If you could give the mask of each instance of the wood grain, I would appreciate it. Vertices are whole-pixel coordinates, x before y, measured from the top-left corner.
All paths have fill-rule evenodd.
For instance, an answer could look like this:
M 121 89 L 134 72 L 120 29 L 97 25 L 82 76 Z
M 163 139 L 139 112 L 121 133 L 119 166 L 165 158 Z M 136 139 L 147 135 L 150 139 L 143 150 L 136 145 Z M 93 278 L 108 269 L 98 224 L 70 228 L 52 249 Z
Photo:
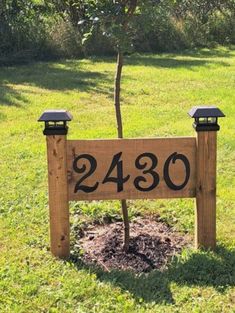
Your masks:
M 214 249 L 216 245 L 216 139 L 217 134 L 214 130 L 209 132 L 197 132 L 197 176 L 196 197 L 196 201 L 195 242 L 196 248 L 202 247 Z
M 196 191 L 196 139 L 192 137 L 182 137 L 178 138 L 130 139 L 100 140 L 73 140 L 67 141 L 67 160 L 68 176 L 69 200 L 131 199 L 170 198 L 195 197 Z M 190 165 L 190 176 L 187 185 L 181 190 L 173 190 L 168 187 L 164 181 L 163 172 L 164 164 L 168 157 L 175 152 L 183 154 L 188 158 Z M 149 152 L 156 155 L 158 159 L 158 163 L 155 171 L 159 174 L 160 182 L 158 186 L 151 191 L 146 192 L 137 190 L 134 186 L 134 179 L 138 176 L 144 176 L 147 181 L 141 183 L 142 187 L 146 187 L 152 184 L 153 180 L 150 174 L 143 175 L 143 170 L 135 168 L 135 161 L 138 156 L 145 152 Z M 97 168 L 93 175 L 86 179 L 83 183 L 92 187 L 97 181 L 99 184 L 97 190 L 91 193 L 86 193 L 82 191 L 74 192 L 76 182 L 84 175 L 76 173 L 73 169 L 73 161 L 77 156 L 85 153 L 91 155 L 97 159 Z M 124 185 L 124 190 L 118 193 L 116 184 L 111 182 L 104 184 L 102 182 L 110 166 L 113 156 L 122 151 L 123 169 L 123 176 L 131 175 L 129 179 Z M 178 185 L 182 184 L 185 178 L 185 166 L 181 160 L 177 160 L 174 164 L 170 163 L 170 176 L 173 182 Z M 147 163 L 147 169 L 151 166 L 151 160 L 145 157 L 142 161 Z M 116 170 L 113 170 L 112 176 L 116 176 Z M 85 165 L 89 168 L 89 162 L 85 161 Z M 82 160 L 78 163 L 82 166 Z
M 69 216 L 68 195 L 67 172 L 67 159 L 66 136 L 56 135 L 47 136 L 47 146 L 48 168 L 49 196 L 50 224 L 50 229 L 51 251 L 54 256 L 65 259 L 69 257 L 69 234 L 70 230 L 69 225 Z

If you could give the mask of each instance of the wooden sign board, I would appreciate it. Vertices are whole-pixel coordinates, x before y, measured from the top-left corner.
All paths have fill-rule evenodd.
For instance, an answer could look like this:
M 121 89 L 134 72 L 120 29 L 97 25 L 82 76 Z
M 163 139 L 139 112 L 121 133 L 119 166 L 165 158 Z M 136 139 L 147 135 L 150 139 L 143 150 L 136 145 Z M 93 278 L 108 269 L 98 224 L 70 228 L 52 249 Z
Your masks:
M 68 194 L 69 200 L 130 199 L 183 198 L 196 197 L 196 139 L 192 137 L 182 137 L 179 138 L 127 139 L 105 140 L 67 140 L 67 147 Z
M 61 258 L 69 258 L 70 248 L 70 242 L 69 201 L 92 200 L 178 198 L 196 198 L 195 223 L 195 241 L 196 247 L 215 248 L 216 244 L 216 148 L 217 141 L 216 133 L 220 128 L 217 122 L 218 117 L 224 117 L 223 113 L 216 107 L 195 107 L 190 110 L 189 115 L 194 118 L 194 127 L 197 132 L 196 138 L 192 137 L 140 139 L 92 140 L 67 140 L 67 134 L 68 128 L 66 123 L 72 119 L 71 114 L 64 110 L 46 110 L 38 120 L 45 123 L 45 128 L 43 132 L 47 137 L 48 174 L 51 242 L 51 250 L 54 255 Z

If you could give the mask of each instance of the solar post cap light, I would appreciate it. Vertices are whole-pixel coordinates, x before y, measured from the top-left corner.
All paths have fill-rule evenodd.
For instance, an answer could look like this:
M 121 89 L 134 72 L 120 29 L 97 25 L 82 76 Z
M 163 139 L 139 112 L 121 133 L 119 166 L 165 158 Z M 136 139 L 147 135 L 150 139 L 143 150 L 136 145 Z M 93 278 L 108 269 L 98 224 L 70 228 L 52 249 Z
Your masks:
M 195 221 L 195 247 L 214 249 L 216 245 L 216 170 L 217 132 L 220 128 L 218 124 L 218 118 L 226 116 L 217 107 L 198 106 L 191 109 L 188 114 L 194 119 L 193 127 L 196 131 L 196 137 L 147 138 L 132 139 L 67 140 L 68 127 L 67 122 L 72 120 L 72 116 L 67 110 L 49 110 L 44 112 L 38 121 L 45 123 L 44 135 L 46 135 L 48 168 L 49 209 L 50 219 L 50 247 L 53 255 L 62 259 L 67 259 L 70 254 L 70 234 L 69 211 L 69 201 L 139 199 L 196 198 Z
M 45 128 L 43 132 L 44 135 L 66 135 L 68 131 L 67 122 L 72 120 L 72 116 L 68 111 L 64 110 L 45 110 L 38 120 L 38 122 L 45 122 Z
M 226 117 L 220 109 L 213 106 L 198 106 L 194 107 L 188 112 L 189 116 L 190 116 L 195 119 L 193 126 L 194 127 L 196 131 L 217 131 L 221 128 L 220 127 L 217 122 L 218 121 L 218 117 Z

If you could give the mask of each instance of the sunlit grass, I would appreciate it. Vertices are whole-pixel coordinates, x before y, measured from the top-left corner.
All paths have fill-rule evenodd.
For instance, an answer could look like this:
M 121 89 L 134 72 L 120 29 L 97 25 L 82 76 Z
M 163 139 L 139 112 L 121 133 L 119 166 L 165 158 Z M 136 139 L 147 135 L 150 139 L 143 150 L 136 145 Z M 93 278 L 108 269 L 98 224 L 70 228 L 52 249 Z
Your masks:
M 46 161 L 45 138 L 42 133 L 43 126 L 37 123 L 37 119 L 46 108 L 65 108 L 73 114 L 74 118 L 70 124 L 69 139 L 94 138 L 116 138 L 116 127 L 113 103 L 113 80 L 115 68 L 115 60 L 111 58 L 40 63 L 24 66 L 0 68 L 0 144 L 0 252 L 0 312 L 174 312 L 233 312 L 235 301 L 235 166 L 235 91 L 235 50 L 222 47 L 214 50 L 198 50 L 182 54 L 144 55 L 135 55 L 126 57 L 123 74 L 122 95 L 122 105 L 124 133 L 127 138 L 141 137 L 196 136 L 187 113 L 192 106 L 200 104 L 218 106 L 226 114 L 226 118 L 220 120 L 221 129 L 218 136 L 217 230 L 219 247 L 217 253 L 184 251 L 183 255 L 174 261 L 167 272 L 155 272 L 146 277 L 137 278 L 130 274 L 116 273 L 104 273 L 84 267 L 80 264 L 75 265 L 55 260 L 48 251 L 49 243 L 48 232 L 47 167 Z M 194 200 L 167 200 L 145 201 L 139 200 L 129 202 L 131 218 L 138 214 L 158 214 L 179 231 L 189 233 L 193 238 L 194 214 Z M 105 216 L 115 220 L 120 214 L 118 201 L 103 201 L 88 203 L 71 203 L 71 219 L 73 227 L 96 220 L 102 221 Z

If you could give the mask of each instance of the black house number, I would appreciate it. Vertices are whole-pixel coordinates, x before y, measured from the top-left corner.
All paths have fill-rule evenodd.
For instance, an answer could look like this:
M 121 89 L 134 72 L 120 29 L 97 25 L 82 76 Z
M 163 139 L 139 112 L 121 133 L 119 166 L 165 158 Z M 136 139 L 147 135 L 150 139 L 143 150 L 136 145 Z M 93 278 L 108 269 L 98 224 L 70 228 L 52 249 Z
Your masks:
M 81 191 L 88 193 L 92 193 L 98 188 L 99 184 L 104 184 L 111 183 L 116 184 L 118 193 L 124 191 L 124 184 L 130 179 L 130 175 L 124 176 L 123 171 L 122 151 L 113 156 L 113 158 L 109 168 L 102 182 L 97 182 L 92 185 L 86 185 L 85 180 L 95 172 L 97 167 L 97 161 L 91 154 L 82 154 L 76 157 L 73 162 L 73 170 L 79 174 L 83 174 L 81 178 L 77 182 L 74 189 L 74 193 Z M 185 155 L 174 152 L 167 159 L 164 164 L 163 173 L 164 180 L 169 189 L 177 191 L 183 189 L 188 183 L 190 175 L 190 165 L 189 161 Z M 133 182 L 134 186 L 138 191 L 145 192 L 151 191 L 159 185 L 160 179 L 159 175 L 157 172 L 158 159 L 156 155 L 149 152 L 145 152 L 137 157 L 135 161 L 135 167 L 140 171 L 140 175 L 136 177 Z M 185 176 L 184 180 L 180 185 L 176 185 L 171 179 L 169 170 L 171 162 L 173 165 L 179 159 L 183 164 L 185 168 Z M 152 183 L 147 186 L 145 184 L 150 177 Z M 87 162 L 83 162 L 87 160 L 90 166 L 86 166 Z M 116 175 L 112 174 L 116 168 Z M 147 158 L 151 162 L 145 162 Z

